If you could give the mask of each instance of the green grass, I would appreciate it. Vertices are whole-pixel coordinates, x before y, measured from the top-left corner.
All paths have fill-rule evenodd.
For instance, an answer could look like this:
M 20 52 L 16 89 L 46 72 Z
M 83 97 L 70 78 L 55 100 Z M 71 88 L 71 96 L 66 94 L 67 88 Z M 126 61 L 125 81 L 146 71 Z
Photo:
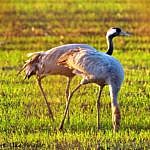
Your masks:
M 150 106 L 149 102 L 150 96 L 150 67 L 150 42 L 149 35 L 150 31 L 149 24 L 149 1 L 147 0 L 140 2 L 136 0 L 130 1 L 131 0 L 118 1 L 114 0 L 97 2 L 92 0 L 84 1 L 79 0 L 75 1 L 68 0 L 56 1 L 58 2 L 44 0 L 43 2 L 39 1 L 33 1 L 6 0 L 0 2 L 1 7 L 0 12 L 0 18 L 1 22 L 0 27 L 0 149 L 79 149 L 96 149 L 98 145 L 102 149 L 150 149 Z M 101 130 L 97 132 L 96 121 L 96 98 L 98 90 L 96 84 L 90 84 L 82 87 L 74 96 L 70 104 L 71 117 L 70 126 L 66 122 L 64 133 L 57 130 L 63 114 L 65 106 L 65 87 L 66 81 L 65 77 L 57 76 L 51 76 L 44 78 L 42 82 L 55 117 L 55 123 L 49 119 L 46 105 L 40 92 L 34 77 L 29 80 L 23 81 L 24 75 L 16 76 L 17 72 L 27 58 L 26 55 L 29 52 L 46 50 L 59 45 L 69 43 L 86 43 L 91 45 L 101 51 L 105 51 L 107 47 L 105 39 L 105 33 L 110 26 L 118 26 L 134 34 L 130 37 L 126 38 L 121 37 L 114 39 L 115 49 L 113 56 L 119 60 L 123 64 L 125 72 L 125 79 L 119 95 L 119 101 L 122 118 L 120 131 L 114 134 L 112 131 L 110 99 L 108 87 L 104 88 L 101 101 Z M 72 89 L 80 82 L 81 77 L 75 77 L 71 85 Z

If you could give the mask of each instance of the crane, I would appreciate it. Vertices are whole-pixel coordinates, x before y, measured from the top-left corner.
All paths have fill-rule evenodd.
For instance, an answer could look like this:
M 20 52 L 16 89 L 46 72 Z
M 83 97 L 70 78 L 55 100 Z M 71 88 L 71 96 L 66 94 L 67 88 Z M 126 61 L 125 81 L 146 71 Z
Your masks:
M 96 51 L 92 51 L 80 47 L 76 49 L 72 49 L 61 56 L 58 60 L 57 64 L 71 69 L 74 71 L 71 71 L 75 74 L 82 76 L 83 78 L 80 83 L 72 92 L 68 98 L 67 104 L 66 107 L 63 118 L 60 125 L 59 129 L 62 130 L 67 112 L 69 108 L 70 101 L 72 97 L 76 90 L 80 88 L 81 86 L 82 85 L 90 83 L 95 83 L 99 85 L 99 93 L 97 101 L 97 117 L 97 125 L 99 130 L 100 128 L 100 112 L 99 114 L 100 106 L 100 99 L 103 88 L 105 85 L 109 85 L 111 101 L 112 101 L 112 116 L 114 132 L 118 130 L 120 125 L 120 112 L 117 100 L 117 96 L 121 86 L 124 77 L 124 73 L 123 69 L 121 65 L 116 59 L 111 56 L 113 48 L 112 38 L 118 35 L 116 32 L 117 31 L 121 34 L 119 35 L 129 36 L 130 34 L 126 32 L 122 31 L 118 28 L 112 28 L 114 29 L 108 31 L 106 37 L 110 37 L 107 35 L 111 35 L 108 33 L 112 33 L 110 38 L 108 38 L 108 49 L 107 53 L 100 52 Z

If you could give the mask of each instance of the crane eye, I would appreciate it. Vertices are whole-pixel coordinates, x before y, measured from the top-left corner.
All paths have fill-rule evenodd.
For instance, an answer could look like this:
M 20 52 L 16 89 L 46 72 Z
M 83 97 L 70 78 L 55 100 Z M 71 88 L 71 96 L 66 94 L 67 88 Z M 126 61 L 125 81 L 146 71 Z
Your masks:
M 119 33 L 121 32 L 121 29 L 120 28 L 116 28 L 116 32 Z

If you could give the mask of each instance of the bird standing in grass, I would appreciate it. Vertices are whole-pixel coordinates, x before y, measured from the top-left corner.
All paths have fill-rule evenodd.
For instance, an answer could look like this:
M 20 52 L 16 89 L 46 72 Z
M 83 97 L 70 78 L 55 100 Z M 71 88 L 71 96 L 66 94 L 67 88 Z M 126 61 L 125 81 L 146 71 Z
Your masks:
M 72 79 L 75 75 L 70 68 L 62 66 L 57 65 L 58 58 L 65 53 L 69 51 L 77 48 L 79 47 L 85 49 L 86 49 L 89 51 L 96 51 L 96 49 L 86 44 L 67 44 L 57 47 L 56 47 L 44 52 L 39 52 L 29 53 L 29 57 L 32 57 L 28 60 L 27 60 L 25 64 L 19 72 L 19 73 L 24 70 L 25 70 L 26 74 L 25 79 L 27 78 L 29 79 L 32 75 L 36 75 L 38 83 L 39 86 L 42 94 L 46 102 L 48 109 L 49 115 L 54 121 L 54 119 L 50 105 L 47 100 L 45 93 L 41 84 L 41 79 L 48 75 L 63 75 L 67 77 L 66 96 L 66 106 L 67 104 L 67 100 L 70 94 L 70 84 Z M 108 49 L 107 53 L 108 55 L 112 55 L 113 51 L 113 45 L 112 41 L 113 37 L 121 35 L 125 35 L 125 32 L 121 31 L 121 29 L 119 28 L 112 28 L 110 29 L 109 29 L 106 35 L 106 37 L 108 45 Z M 69 121 L 69 109 L 68 111 L 68 123 Z
M 62 130 L 67 112 L 69 107 L 70 101 L 72 97 L 76 90 L 80 88 L 82 85 L 90 83 L 96 83 L 99 87 L 99 92 L 97 100 L 97 126 L 99 130 L 100 128 L 100 99 L 103 88 L 105 85 L 109 85 L 109 89 L 110 93 L 112 108 L 112 119 L 114 131 L 118 131 L 120 124 L 120 112 L 118 103 L 117 98 L 122 82 L 124 78 L 124 73 L 123 69 L 121 65 L 115 58 L 111 57 L 112 51 L 113 47 L 112 38 L 118 35 L 129 35 L 128 33 L 121 31 L 122 30 L 118 28 L 114 28 L 107 33 L 110 33 L 111 33 L 111 37 L 108 41 L 109 45 L 107 54 L 101 52 L 95 51 L 91 51 L 87 49 L 81 48 L 73 49 L 67 52 L 61 56 L 58 60 L 58 65 L 59 65 L 72 69 L 74 74 L 80 75 L 83 78 L 80 83 L 72 92 L 68 98 L 68 100 L 64 114 L 62 121 L 60 125 L 59 129 Z M 115 34 L 117 30 L 119 34 Z M 107 37 L 109 35 L 108 34 L 105 36 Z

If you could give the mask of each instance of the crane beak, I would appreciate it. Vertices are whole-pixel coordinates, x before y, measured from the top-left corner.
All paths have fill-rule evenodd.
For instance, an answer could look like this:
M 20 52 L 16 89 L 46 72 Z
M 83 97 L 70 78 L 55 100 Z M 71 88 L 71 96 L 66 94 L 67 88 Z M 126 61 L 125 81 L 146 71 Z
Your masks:
M 131 33 L 125 32 L 126 31 L 121 31 L 119 35 L 124 36 L 131 36 Z

